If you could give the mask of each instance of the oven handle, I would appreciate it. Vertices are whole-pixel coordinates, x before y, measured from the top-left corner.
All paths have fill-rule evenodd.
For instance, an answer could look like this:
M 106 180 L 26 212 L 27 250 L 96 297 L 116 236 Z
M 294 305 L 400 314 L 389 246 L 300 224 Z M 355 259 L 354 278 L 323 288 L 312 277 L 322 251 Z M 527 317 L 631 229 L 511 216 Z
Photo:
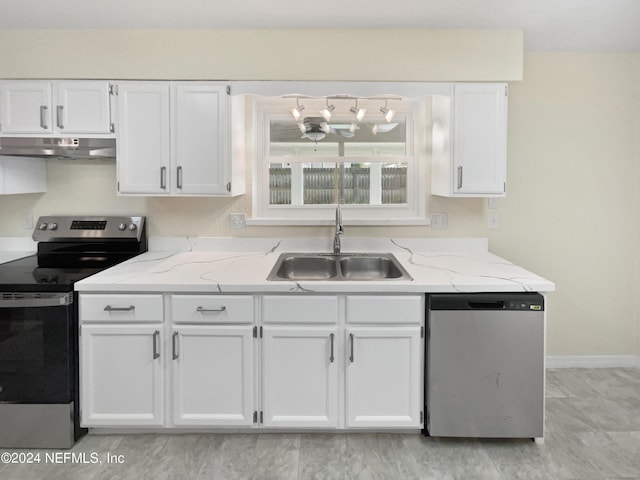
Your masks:
M 0 293 L 0 308 L 25 308 L 48 307 L 65 306 L 73 303 L 73 293 Z

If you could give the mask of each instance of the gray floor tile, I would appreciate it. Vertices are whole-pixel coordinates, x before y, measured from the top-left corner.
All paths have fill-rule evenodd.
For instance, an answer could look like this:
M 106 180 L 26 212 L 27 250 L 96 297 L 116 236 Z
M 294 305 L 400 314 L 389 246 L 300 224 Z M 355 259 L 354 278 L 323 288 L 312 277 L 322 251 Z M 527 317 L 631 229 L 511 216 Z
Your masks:
M 548 369 L 546 375 L 546 398 L 580 398 L 598 396 L 597 390 L 590 384 L 586 380 L 582 374 L 576 369 Z
M 503 480 L 480 440 L 454 439 L 436 439 L 432 444 L 442 458 L 444 462 L 445 467 L 454 479 L 461 480 Z
M 248 472 L 252 465 L 255 458 L 258 435 L 252 434 L 208 434 L 209 446 L 204 456 L 200 458 L 201 466 L 197 477 L 192 477 L 200 480 L 239 480 L 247 478 Z
M 397 458 L 399 471 L 402 479 L 407 480 L 419 479 L 420 480 L 454 480 L 446 465 L 446 462 L 440 454 L 437 445 L 438 440 L 420 435 L 397 435 L 393 440 Z
M 255 480 L 280 480 L 297 479 L 299 472 L 300 442 L 300 435 L 288 434 L 260 434 L 257 439 L 254 458 L 248 471 L 247 478 Z
M 347 434 L 347 448 L 348 470 L 349 478 L 360 480 L 384 480 L 400 478 L 400 473 L 398 469 L 397 458 L 394 451 L 392 435 L 388 434 Z
M 419 434 L 344 433 L 276 434 L 261 433 L 223 434 L 87 435 L 69 451 L 33 450 L 13 450 L 17 452 L 38 452 L 43 460 L 47 454 L 73 453 L 75 460 L 25 465 L 0 464 L 0 480 L 192 480 L 300 479 L 309 480 L 349 479 L 420 480 L 488 479 L 493 480 L 575 480 L 640 479 L 640 369 L 558 369 L 548 371 L 545 444 L 540 445 L 524 440 L 447 439 L 425 437 Z M 112 456 L 120 456 L 122 464 L 106 462 Z M 96 454 L 98 463 L 92 463 Z
M 640 376 L 636 372 L 637 369 L 609 368 L 602 368 L 598 369 L 582 369 L 578 374 L 602 396 L 607 398 L 618 397 L 627 397 L 636 395 L 640 389 Z
M 522 479 L 528 479 L 532 480 L 537 479 L 544 480 L 555 477 L 552 470 L 545 460 L 543 451 L 544 447 L 536 444 L 531 440 L 495 440 L 483 442 L 483 447 L 489 456 L 502 478 L 515 480 Z
M 299 478 L 306 480 L 342 480 L 348 477 L 347 436 L 340 434 L 306 434 L 301 436 L 300 453 L 300 471 Z

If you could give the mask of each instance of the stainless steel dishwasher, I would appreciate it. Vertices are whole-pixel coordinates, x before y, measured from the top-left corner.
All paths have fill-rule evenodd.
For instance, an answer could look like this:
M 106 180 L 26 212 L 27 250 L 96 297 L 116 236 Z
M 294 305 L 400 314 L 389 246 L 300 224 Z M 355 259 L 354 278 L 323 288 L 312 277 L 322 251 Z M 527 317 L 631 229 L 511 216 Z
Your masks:
M 448 294 L 430 295 L 428 305 L 428 332 L 426 339 L 425 393 L 426 405 L 425 433 L 432 436 L 506 438 L 542 438 L 544 422 L 544 297 L 536 293 L 482 293 L 478 294 Z

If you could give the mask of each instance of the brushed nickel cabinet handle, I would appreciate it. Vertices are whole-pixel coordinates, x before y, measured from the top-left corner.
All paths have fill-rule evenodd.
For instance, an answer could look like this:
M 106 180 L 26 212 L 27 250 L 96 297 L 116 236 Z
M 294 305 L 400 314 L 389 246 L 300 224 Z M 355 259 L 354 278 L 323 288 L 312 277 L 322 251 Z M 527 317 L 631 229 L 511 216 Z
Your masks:
M 462 166 L 458 166 L 457 169 L 457 189 L 461 189 L 463 184 L 463 168 Z
M 112 307 L 111 305 L 107 305 L 104 307 L 104 311 L 110 312 L 111 311 L 121 311 L 119 312 L 131 311 L 135 310 L 135 305 L 131 305 L 127 307 Z
M 350 355 L 349 359 L 352 364 L 354 361 L 354 334 L 351 334 L 349 335 L 350 339 Z
M 166 168 L 164 165 L 160 170 L 160 188 L 164 190 L 166 189 Z
M 178 346 L 178 341 L 179 331 L 178 333 L 177 331 L 173 333 L 172 338 L 172 354 L 173 360 L 175 360 L 179 357 Z
M 334 354 L 334 335 L 332 332 L 330 335 L 330 363 L 333 363 L 335 359 Z
M 196 311 L 205 313 L 208 312 L 222 312 L 226 310 L 226 308 L 225 306 L 219 307 L 221 308 L 209 309 L 205 308 L 201 306 L 198 306 Z
M 160 354 L 158 348 L 158 341 L 160 333 L 157 329 L 153 335 L 153 358 L 154 360 L 160 357 Z
M 64 126 L 62 121 L 63 111 L 64 108 L 63 105 L 57 105 L 56 110 L 56 124 L 59 129 L 64 129 Z
M 183 184 L 182 176 L 183 170 L 182 166 L 178 166 L 177 169 L 177 188 L 182 190 Z
M 40 106 L 40 124 L 41 128 L 46 129 L 48 129 L 47 118 L 47 116 L 48 106 Z

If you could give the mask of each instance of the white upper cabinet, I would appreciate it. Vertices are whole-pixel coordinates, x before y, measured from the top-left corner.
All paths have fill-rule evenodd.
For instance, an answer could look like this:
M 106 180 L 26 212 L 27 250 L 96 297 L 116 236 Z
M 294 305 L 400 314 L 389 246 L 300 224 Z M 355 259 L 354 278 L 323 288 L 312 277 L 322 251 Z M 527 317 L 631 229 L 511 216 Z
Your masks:
M 119 194 L 226 196 L 244 193 L 243 182 L 244 173 L 234 172 L 231 161 L 230 104 L 227 84 L 214 82 L 124 82 L 118 85 L 118 139 L 117 152 L 118 190 Z M 234 174 L 240 181 L 233 182 Z
M 438 96 L 433 97 L 432 110 L 433 145 L 432 166 L 432 194 L 453 197 L 500 197 L 506 195 L 507 98 L 507 85 L 503 83 L 474 83 L 472 84 L 453 84 L 451 97 Z
M 229 139 L 229 103 L 225 85 L 175 85 L 172 101 L 174 115 L 172 127 L 173 136 L 172 155 L 176 170 L 175 192 L 185 194 L 228 194 L 229 170 L 230 162 L 226 161 Z
M 85 136 L 89 135 L 112 136 L 112 128 L 110 102 L 110 84 L 105 81 L 0 81 L 0 135 L 46 135 L 59 136 L 70 135 Z
M 118 183 L 118 192 L 122 194 L 150 194 L 157 195 L 170 193 L 170 129 L 169 106 L 169 85 L 164 83 L 134 83 L 118 84 L 117 105 L 118 118 L 116 156 Z

